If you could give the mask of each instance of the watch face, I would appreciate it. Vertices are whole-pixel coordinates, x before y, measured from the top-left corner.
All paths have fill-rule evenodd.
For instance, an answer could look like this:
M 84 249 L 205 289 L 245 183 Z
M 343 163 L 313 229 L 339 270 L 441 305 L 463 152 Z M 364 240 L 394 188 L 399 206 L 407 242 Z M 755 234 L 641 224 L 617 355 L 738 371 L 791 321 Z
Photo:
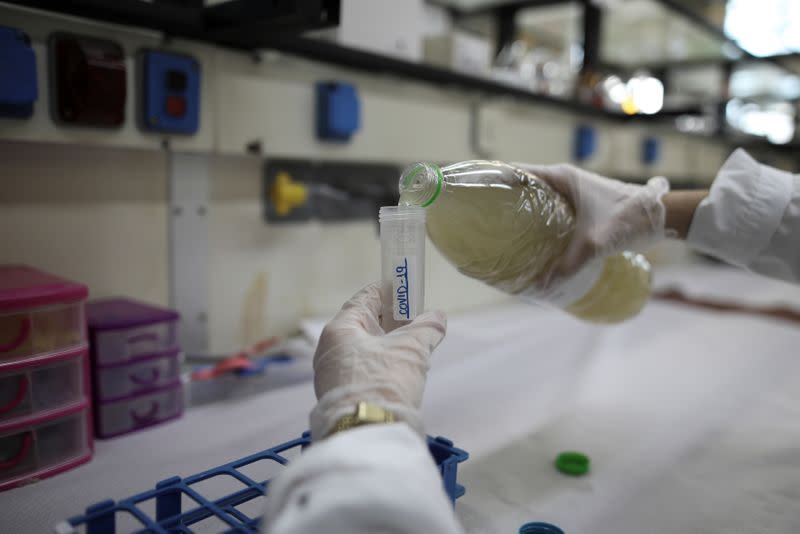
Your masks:
M 352 428 L 369 424 L 380 424 L 396 422 L 395 415 L 381 406 L 361 401 L 356 405 L 355 413 L 344 416 L 337 421 L 328 435 Z
M 359 402 L 356 412 L 356 419 L 362 424 L 377 423 L 381 423 L 393 420 L 393 415 L 382 407 L 377 405 L 372 404 L 365 402 Z

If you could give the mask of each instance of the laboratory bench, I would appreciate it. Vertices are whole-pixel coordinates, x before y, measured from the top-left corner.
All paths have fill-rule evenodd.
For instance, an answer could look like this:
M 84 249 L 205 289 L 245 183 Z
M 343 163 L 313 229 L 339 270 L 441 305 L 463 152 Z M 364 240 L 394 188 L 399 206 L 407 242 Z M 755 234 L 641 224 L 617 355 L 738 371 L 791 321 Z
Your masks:
M 796 387 L 800 370 L 800 324 L 746 310 L 723 312 L 670 300 L 653 299 L 640 316 L 624 324 L 610 327 L 588 325 L 555 310 L 518 303 L 451 317 L 448 336 L 434 355 L 423 408 L 427 432 L 445 436 L 470 453 L 470 459 L 459 467 L 459 483 L 466 485 L 466 495 L 457 501 L 456 512 L 469 533 L 513 533 L 528 521 L 546 521 L 560 526 L 566 533 L 625 533 L 800 532 L 800 388 Z M 122 498 L 153 487 L 156 482 L 172 475 L 186 476 L 295 438 L 307 428 L 307 415 L 314 403 L 313 384 L 306 382 L 242 398 L 194 407 L 181 420 L 126 436 L 97 442 L 95 457 L 86 465 L 46 480 L 0 494 L 0 532 L 49 532 L 54 524 L 101 500 Z M 688 298 L 711 299 L 753 307 L 777 305 L 800 311 L 800 288 L 719 266 L 694 265 L 662 269 L 656 279 L 658 289 L 680 289 Z M 569 477 L 554 469 L 554 458 L 565 449 L 583 452 L 591 458 L 591 471 L 583 477 Z

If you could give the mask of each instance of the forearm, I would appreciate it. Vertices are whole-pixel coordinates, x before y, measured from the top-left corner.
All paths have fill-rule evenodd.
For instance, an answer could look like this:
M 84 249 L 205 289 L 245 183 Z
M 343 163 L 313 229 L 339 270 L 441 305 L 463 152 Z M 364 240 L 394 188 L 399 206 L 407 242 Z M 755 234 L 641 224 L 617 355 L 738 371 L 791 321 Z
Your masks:
M 700 202 L 708 196 L 708 190 L 692 190 L 680 191 L 666 193 L 662 199 L 665 207 L 665 228 L 669 231 L 675 232 L 677 238 L 684 239 L 687 237 L 694 215 L 696 209 Z

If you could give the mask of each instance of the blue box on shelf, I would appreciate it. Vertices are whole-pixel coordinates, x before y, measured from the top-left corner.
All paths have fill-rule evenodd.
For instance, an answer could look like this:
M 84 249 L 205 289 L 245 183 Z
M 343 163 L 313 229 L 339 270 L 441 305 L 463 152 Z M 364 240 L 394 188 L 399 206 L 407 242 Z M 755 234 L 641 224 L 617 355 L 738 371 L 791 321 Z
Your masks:
M 183 134 L 193 134 L 199 129 L 200 89 L 200 65 L 194 58 L 176 53 L 151 50 L 146 50 L 140 53 L 142 80 L 142 95 L 140 124 L 143 129 L 157 132 Z
M 0 26 L 0 82 L 0 117 L 21 118 L 29 118 L 33 113 L 33 106 L 38 96 L 38 89 L 35 52 L 31 46 L 29 37 L 22 31 L 12 27 Z
M 360 126 L 360 103 L 356 87 L 348 83 L 332 81 L 326 81 L 316 83 L 316 123 L 317 137 L 322 140 L 335 141 L 348 141 Z
M 658 162 L 660 157 L 660 142 L 658 138 L 654 137 L 647 137 L 642 140 L 642 149 L 641 153 L 642 159 L 642 163 L 646 165 L 652 165 Z
M 580 125 L 575 129 L 575 134 L 573 154 L 575 161 L 581 162 L 587 160 L 595 153 L 597 146 L 597 132 L 594 127 L 587 125 Z
M 71 534 L 79 532 L 90 534 L 117 534 L 118 518 L 136 522 L 135 532 L 153 534 L 193 533 L 196 525 L 211 518 L 228 534 L 258 534 L 263 506 L 258 506 L 246 513 L 243 509 L 242 504 L 265 498 L 269 480 L 257 480 L 245 473 L 247 467 L 264 460 L 284 465 L 289 463 L 288 454 L 305 448 L 312 443 L 308 432 L 301 437 L 277 446 L 185 478 L 173 477 L 158 482 L 155 488 L 118 501 L 108 500 L 89 506 L 83 514 L 67 519 L 56 526 L 57 534 Z M 465 488 L 457 483 L 457 472 L 458 464 L 468 459 L 468 453 L 453 446 L 451 441 L 441 437 L 428 437 L 428 443 L 430 451 L 441 473 L 445 490 L 453 503 L 465 493 Z M 222 497 L 206 498 L 198 485 L 215 477 L 233 477 L 243 488 Z M 190 510 L 181 510 L 181 503 L 187 497 L 194 503 Z M 145 510 L 155 510 L 148 514 Z

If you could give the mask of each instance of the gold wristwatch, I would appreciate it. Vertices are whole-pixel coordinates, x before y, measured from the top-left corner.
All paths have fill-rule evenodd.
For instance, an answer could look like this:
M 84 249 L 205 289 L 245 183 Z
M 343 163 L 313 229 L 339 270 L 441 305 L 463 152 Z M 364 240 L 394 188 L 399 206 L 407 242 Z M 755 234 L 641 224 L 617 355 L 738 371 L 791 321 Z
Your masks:
M 379 424 L 392 423 L 396 421 L 395 414 L 378 405 L 362 401 L 356 405 L 354 413 L 344 416 L 337 421 L 334 426 L 328 434 L 328 436 L 347 429 L 370 424 Z

